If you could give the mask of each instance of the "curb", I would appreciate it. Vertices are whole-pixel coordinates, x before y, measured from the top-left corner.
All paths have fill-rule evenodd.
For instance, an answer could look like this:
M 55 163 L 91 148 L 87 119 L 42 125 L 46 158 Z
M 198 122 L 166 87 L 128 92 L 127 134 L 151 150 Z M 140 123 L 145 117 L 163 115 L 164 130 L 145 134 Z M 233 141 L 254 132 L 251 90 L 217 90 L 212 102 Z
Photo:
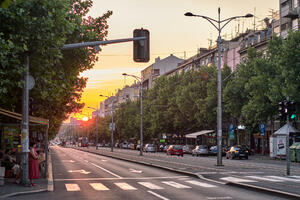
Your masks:
M 54 191 L 53 178 L 52 163 L 51 155 L 49 152 L 48 159 L 48 170 L 47 175 L 48 173 L 47 184 L 48 182 L 47 187 L 47 191 L 51 192 Z
M 273 189 L 266 188 L 258 186 L 251 185 L 243 183 L 227 182 L 222 182 L 206 178 L 201 175 L 194 173 L 176 169 L 163 166 L 136 160 L 124 158 L 116 156 L 103 154 L 104 153 L 98 152 L 86 151 L 81 149 L 73 148 L 74 149 L 82 151 L 104 156 L 114 158 L 139 164 L 141 164 L 167 170 L 179 173 L 190 176 L 193 176 L 200 179 L 224 185 L 235 186 L 247 189 L 253 189 L 258 190 L 264 192 L 276 194 L 290 197 L 291 198 L 295 198 L 299 199 L 300 197 L 300 195 L 282 191 Z
M 38 190 L 26 191 L 13 193 L 1 196 L 0 195 L 0 199 L 9 197 L 22 195 L 25 194 L 31 194 L 36 193 L 47 192 L 47 189 L 40 189 Z

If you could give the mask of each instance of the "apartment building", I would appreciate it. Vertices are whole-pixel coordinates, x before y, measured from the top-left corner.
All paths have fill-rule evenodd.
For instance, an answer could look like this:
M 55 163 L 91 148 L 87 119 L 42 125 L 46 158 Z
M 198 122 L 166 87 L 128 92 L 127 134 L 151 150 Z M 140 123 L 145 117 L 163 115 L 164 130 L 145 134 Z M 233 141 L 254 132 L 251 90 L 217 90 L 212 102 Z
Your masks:
M 172 54 L 171 55 L 163 59 L 160 59 L 160 57 L 158 57 L 155 59 L 155 63 L 152 64 L 140 72 L 143 80 L 143 89 L 145 89 L 147 90 L 153 87 L 155 80 L 162 75 L 166 74 L 174 69 L 176 69 L 179 63 L 180 63 L 184 60 L 177 57 Z

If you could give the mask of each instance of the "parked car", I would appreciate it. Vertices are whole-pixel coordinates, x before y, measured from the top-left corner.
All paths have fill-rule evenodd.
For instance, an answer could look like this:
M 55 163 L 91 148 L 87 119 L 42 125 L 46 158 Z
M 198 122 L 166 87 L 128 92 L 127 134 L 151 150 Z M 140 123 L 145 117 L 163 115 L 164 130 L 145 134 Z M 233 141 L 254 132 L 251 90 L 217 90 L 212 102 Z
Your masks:
M 243 158 L 248 159 L 249 152 L 248 151 L 246 148 L 239 146 L 232 146 L 229 151 L 226 152 L 226 157 L 227 159 L 231 158 L 232 159 L 239 158 L 239 159 Z
M 136 144 L 132 143 L 130 143 L 129 146 L 130 149 L 135 150 L 136 148 Z
M 218 151 L 217 146 L 211 146 L 209 149 L 209 155 L 217 155 Z M 222 156 L 225 156 L 226 154 L 225 149 L 226 148 L 222 147 Z
M 136 146 L 136 150 L 140 150 L 140 144 L 137 144 Z
M 183 149 L 182 145 L 171 145 L 168 147 L 167 154 L 168 155 L 176 155 L 184 157 L 183 156 Z
M 147 152 L 156 152 L 156 149 L 154 144 L 146 144 L 144 148 L 144 151 Z
M 196 156 L 207 155 L 209 154 L 208 149 L 208 147 L 204 145 L 199 145 L 195 147 L 196 148 L 192 150 L 192 156 Z
M 128 147 L 128 143 L 126 142 L 124 142 L 121 144 L 121 148 L 127 149 Z
M 163 152 L 167 152 L 168 149 L 170 145 L 165 145 L 163 149 Z
M 187 154 L 191 154 L 193 149 L 196 147 L 193 145 L 184 145 L 183 148 L 183 153 Z

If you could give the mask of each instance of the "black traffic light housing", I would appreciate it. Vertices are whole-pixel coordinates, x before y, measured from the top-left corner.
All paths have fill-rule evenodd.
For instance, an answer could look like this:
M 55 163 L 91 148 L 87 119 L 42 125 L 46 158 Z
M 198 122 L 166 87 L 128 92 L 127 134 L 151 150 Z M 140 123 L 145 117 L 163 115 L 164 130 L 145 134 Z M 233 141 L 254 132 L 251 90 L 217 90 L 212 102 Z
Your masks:
M 279 118 L 283 121 L 285 121 L 287 116 L 288 111 L 287 109 L 288 101 L 286 100 L 279 102 L 279 109 L 278 107 L 279 114 Z
M 142 29 L 135 29 L 133 33 L 133 36 L 134 38 L 139 37 L 146 37 L 146 39 L 144 40 L 137 40 L 133 41 L 133 58 L 135 62 L 148 62 L 150 59 L 150 47 L 149 36 L 150 34 L 148 30 L 146 29 L 140 28 Z

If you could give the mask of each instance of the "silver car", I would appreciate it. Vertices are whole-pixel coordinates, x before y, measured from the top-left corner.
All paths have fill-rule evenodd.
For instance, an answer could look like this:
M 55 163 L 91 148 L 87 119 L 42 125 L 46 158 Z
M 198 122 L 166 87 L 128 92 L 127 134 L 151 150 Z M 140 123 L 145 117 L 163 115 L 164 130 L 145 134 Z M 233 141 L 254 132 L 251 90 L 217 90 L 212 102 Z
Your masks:
M 192 151 L 192 156 L 207 155 L 209 154 L 207 146 L 203 145 L 198 145 L 200 146 L 195 146 L 197 147 L 193 150 Z
M 144 148 L 144 151 L 147 152 L 156 152 L 156 149 L 154 144 L 146 144 Z

